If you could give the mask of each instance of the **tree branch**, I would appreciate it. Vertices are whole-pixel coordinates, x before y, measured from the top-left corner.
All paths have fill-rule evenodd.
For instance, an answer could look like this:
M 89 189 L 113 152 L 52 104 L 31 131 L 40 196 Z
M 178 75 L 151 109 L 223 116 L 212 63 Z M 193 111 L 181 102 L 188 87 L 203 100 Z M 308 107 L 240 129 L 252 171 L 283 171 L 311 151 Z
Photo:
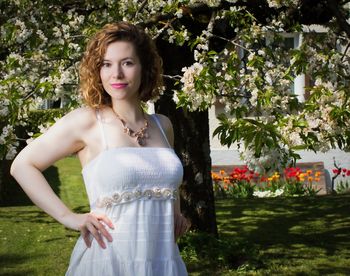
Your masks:
M 343 53 L 343 55 L 341 59 L 342 62 L 347 55 L 347 51 L 349 50 L 350 46 L 350 42 L 349 42 L 346 47 Z
M 183 7 L 183 13 L 184 15 L 188 15 L 194 17 L 199 14 L 206 13 L 216 12 L 217 11 L 228 5 L 228 4 L 223 1 L 219 6 L 215 7 L 209 7 L 208 5 L 201 3 L 194 4 Z M 139 24 L 143 27 L 148 27 L 153 25 L 161 21 L 166 21 L 170 19 L 177 18 L 173 13 L 167 13 L 165 14 L 158 14 L 152 17 L 147 21 Z
M 169 19 L 165 24 L 164 22 L 164 26 L 156 32 L 158 33 L 151 38 L 154 40 L 156 40 L 163 31 L 168 28 L 171 24 L 176 18 L 172 18 L 174 19 Z
M 226 38 L 213 34 L 212 35 L 212 36 L 223 40 L 228 42 L 234 45 L 247 51 L 250 53 L 252 53 L 252 51 L 251 50 L 236 42 L 234 41 L 236 40 L 230 40 Z
M 149 0 L 144 0 L 141 4 L 141 5 L 137 11 L 136 11 L 135 16 L 136 18 L 141 11 L 142 13 L 142 11 L 145 7 L 148 1 Z
M 343 1 L 342 1 L 338 4 L 340 5 L 344 5 L 350 2 L 350 0 L 345 0 Z
M 165 78 L 176 81 L 180 80 L 182 77 L 183 76 L 177 75 L 172 75 L 174 76 L 170 75 L 163 74 L 162 76 Z
M 341 173 L 342 168 L 338 166 L 336 162 L 335 157 L 333 157 L 333 163 L 335 168 L 337 169 L 337 174 L 336 172 L 332 178 L 331 185 L 331 191 L 334 192 L 335 190 L 334 191 L 335 184 L 335 180 Z
M 345 16 L 342 12 L 342 7 L 338 4 L 336 0 L 327 0 L 328 7 L 335 17 L 338 24 L 341 29 L 342 30 L 346 33 L 349 38 L 350 38 L 350 26 L 348 22 L 347 23 L 347 19 Z

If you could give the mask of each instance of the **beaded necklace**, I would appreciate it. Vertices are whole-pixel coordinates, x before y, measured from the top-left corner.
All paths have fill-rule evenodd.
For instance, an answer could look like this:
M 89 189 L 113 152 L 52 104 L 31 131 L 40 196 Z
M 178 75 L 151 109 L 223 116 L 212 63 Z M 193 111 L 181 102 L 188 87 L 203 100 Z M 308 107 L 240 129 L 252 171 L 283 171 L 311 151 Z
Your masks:
M 130 128 L 127 126 L 125 121 L 112 109 L 117 118 L 120 120 L 123 126 L 123 131 L 129 136 L 133 138 L 136 138 L 136 140 L 140 147 L 145 145 L 145 140 L 148 136 L 147 137 L 146 130 L 148 129 L 149 123 L 147 119 L 145 117 L 143 113 L 143 115 L 145 123 L 143 127 L 138 131 L 135 131 Z

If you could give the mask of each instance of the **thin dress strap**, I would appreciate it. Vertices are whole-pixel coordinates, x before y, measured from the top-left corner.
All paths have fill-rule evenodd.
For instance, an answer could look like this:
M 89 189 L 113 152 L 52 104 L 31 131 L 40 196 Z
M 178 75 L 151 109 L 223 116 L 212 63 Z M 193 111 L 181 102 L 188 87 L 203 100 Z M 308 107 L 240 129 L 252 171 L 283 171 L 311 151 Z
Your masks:
M 103 145 L 103 149 L 108 149 L 108 146 L 106 138 L 103 124 L 102 119 L 100 112 L 100 110 L 98 109 L 96 109 L 96 113 L 97 121 L 99 125 L 100 130 L 102 138 Z
M 170 149 L 171 148 L 173 147 L 171 146 L 165 133 L 157 116 L 156 114 L 152 114 L 151 116 L 154 120 L 159 128 L 164 137 L 164 138 L 167 143 Z

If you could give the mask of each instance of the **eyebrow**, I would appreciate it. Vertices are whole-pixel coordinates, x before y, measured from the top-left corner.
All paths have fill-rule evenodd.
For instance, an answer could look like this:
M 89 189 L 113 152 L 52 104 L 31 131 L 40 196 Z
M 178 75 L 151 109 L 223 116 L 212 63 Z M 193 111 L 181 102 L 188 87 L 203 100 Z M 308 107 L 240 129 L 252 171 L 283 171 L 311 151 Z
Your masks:
M 128 60 L 128 59 L 135 60 L 135 58 L 131 57 L 128 57 L 121 59 L 121 61 Z M 101 61 L 112 61 L 109 59 L 104 59 Z

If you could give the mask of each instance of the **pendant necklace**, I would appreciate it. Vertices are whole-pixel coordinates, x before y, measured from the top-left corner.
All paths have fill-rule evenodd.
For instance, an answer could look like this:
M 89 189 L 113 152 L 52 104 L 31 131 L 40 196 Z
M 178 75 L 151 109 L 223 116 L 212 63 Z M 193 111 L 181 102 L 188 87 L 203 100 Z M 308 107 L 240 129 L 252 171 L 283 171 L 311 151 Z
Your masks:
M 148 128 L 149 124 L 147 119 L 145 117 L 143 112 L 144 122 L 145 120 L 145 122 L 143 127 L 138 131 L 137 132 L 131 129 L 127 126 L 125 121 L 112 109 L 117 118 L 120 120 L 123 126 L 123 132 L 129 136 L 133 138 L 136 138 L 136 140 L 139 146 L 141 146 L 141 147 L 145 145 L 145 139 L 149 138 L 146 132 L 146 131 Z

